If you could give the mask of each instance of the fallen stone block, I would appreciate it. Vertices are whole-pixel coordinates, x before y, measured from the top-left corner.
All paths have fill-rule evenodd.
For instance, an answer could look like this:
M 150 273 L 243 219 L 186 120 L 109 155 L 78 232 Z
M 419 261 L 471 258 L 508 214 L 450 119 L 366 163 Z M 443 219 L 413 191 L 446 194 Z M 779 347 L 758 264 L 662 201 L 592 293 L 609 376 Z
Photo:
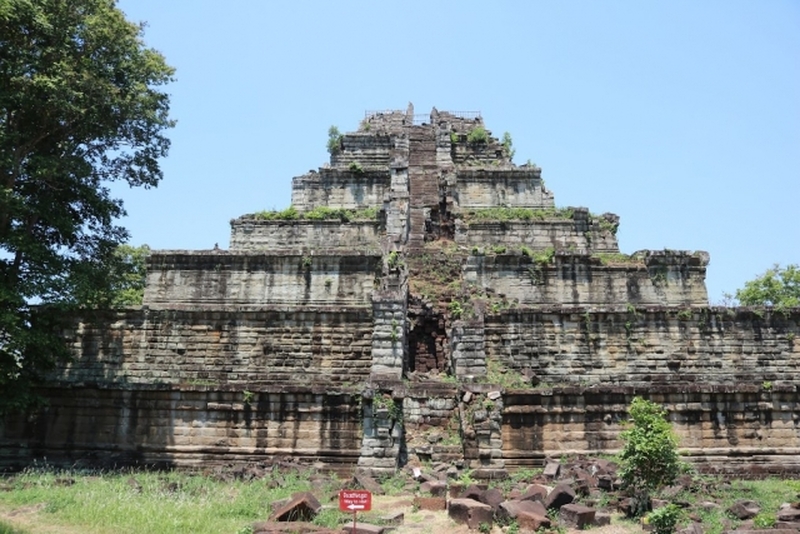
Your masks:
M 393 526 L 398 526 L 404 523 L 404 512 L 392 512 L 381 517 L 381 522 L 386 525 Z
M 447 507 L 447 501 L 445 497 L 422 497 L 416 496 L 413 501 L 413 506 L 421 510 L 438 511 L 445 510 Z
M 448 514 L 451 519 L 460 524 L 467 524 L 470 529 L 478 529 L 481 524 L 486 524 L 491 526 L 493 521 L 493 511 L 490 506 L 472 499 L 464 498 L 460 498 L 451 500 L 448 507 Z
M 546 498 L 549 492 L 547 487 L 537 484 L 532 484 L 527 487 L 524 492 L 519 498 L 519 500 L 525 500 L 538 501 L 543 502 Z
M 486 486 L 479 486 L 474 484 L 469 486 L 461 492 L 458 496 L 458 498 L 465 499 L 472 499 L 478 501 L 480 501 L 481 496 L 487 488 Z
M 548 461 L 545 466 L 543 473 L 544 476 L 550 479 L 555 479 L 559 474 L 561 466 L 559 462 L 553 461 Z
M 732 515 L 741 520 L 751 519 L 757 515 L 760 511 L 760 506 L 755 501 L 742 499 L 737 501 L 726 510 Z
M 548 509 L 560 509 L 561 507 L 574 501 L 576 494 L 574 490 L 569 485 L 562 483 L 560 483 L 549 493 L 544 502 L 545 507 Z
M 252 528 L 253 534 L 286 534 L 287 530 L 287 522 L 264 521 L 253 523 Z M 291 532 L 298 534 L 341 534 L 339 529 L 334 530 L 322 527 L 306 522 L 291 522 Z
M 309 492 L 301 492 L 293 495 L 289 502 L 275 510 L 268 520 L 273 521 L 310 521 L 314 519 L 321 509 L 321 505 L 314 495 Z
M 611 521 L 611 514 L 600 512 L 596 512 L 595 515 L 593 525 L 599 527 L 610 525 Z M 701 532 L 697 534 L 702 534 Z
M 427 493 L 433 496 L 445 496 L 447 493 L 447 484 L 443 482 L 437 481 L 428 481 L 420 485 L 420 492 Z
M 364 471 L 356 471 L 354 478 L 355 482 L 362 488 L 370 492 L 374 495 L 383 495 L 384 493 L 383 489 L 379 483 L 368 473 Z
M 496 511 L 501 503 L 505 500 L 503 494 L 499 489 L 495 488 L 489 488 L 480 495 L 479 501 L 492 507 L 493 511 Z
M 777 520 L 784 522 L 800 522 L 800 509 L 789 507 L 780 509 L 777 514 Z
M 550 528 L 552 523 L 550 519 L 547 516 L 529 512 L 521 511 L 516 518 L 517 523 L 521 529 L 532 531 L 537 531 L 541 528 Z
M 559 511 L 559 516 L 564 523 L 576 528 L 581 529 L 594 523 L 595 515 L 595 509 L 579 504 L 570 503 L 562 506 Z
M 387 527 L 358 522 L 357 521 L 354 528 L 353 522 L 343 525 L 341 532 L 344 534 L 383 534 L 387 531 Z
M 521 512 L 525 512 L 542 516 L 546 516 L 547 511 L 543 504 L 539 501 L 521 500 L 512 500 L 501 502 L 496 511 L 497 518 L 505 521 L 515 519 Z
M 678 534 L 704 534 L 703 529 L 701 525 L 693 522 L 686 527 L 678 531 Z

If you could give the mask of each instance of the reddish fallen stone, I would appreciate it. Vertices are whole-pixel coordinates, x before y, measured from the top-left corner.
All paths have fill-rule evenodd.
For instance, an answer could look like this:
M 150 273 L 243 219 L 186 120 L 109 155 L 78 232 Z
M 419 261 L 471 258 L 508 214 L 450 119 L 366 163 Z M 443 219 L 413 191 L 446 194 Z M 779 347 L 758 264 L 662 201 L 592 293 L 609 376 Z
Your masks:
M 471 499 L 479 501 L 481 496 L 487 487 L 481 487 L 474 484 L 467 487 L 458 497 L 462 499 Z
M 428 493 L 433 496 L 442 497 L 447 494 L 447 484 L 443 482 L 439 481 L 428 481 L 420 485 L 420 491 L 424 493 Z
M 370 492 L 374 495 L 383 495 L 384 493 L 383 489 L 379 483 L 368 473 L 364 471 L 356 471 L 354 478 L 355 482 L 362 488 Z
M 481 494 L 479 501 L 492 507 L 493 511 L 497 511 L 500 504 L 505 500 L 503 495 L 501 491 L 496 488 L 490 488 L 485 491 Z
M 546 516 L 547 512 L 543 504 L 538 501 L 532 501 L 512 500 L 510 501 L 505 501 L 499 505 L 496 514 L 499 519 L 506 521 L 516 519 L 521 512 L 525 512 L 539 515 Z
M 413 501 L 413 506 L 421 510 L 436 511 L 446 510 L 447 506 L 447 501 L 445 497 L 422 497 L 416 496 Z
M 321 505 L 314 495 L 309 492 L 301 492 L 293 495 L 289 502 L 275 510 L 268 520 L 273 521 L 309 521 L 314 519 L 321 509 Z
M 448 514 L 456 523 L 467 524 L 470 529 L 478 529 L 482 523 L 491 526 L 493 521 L 493 511 L 490 506 L 472 499 L 461 498 L 451 500 L 448 507 Z
M 610 525 L 611 521 L 611 514 L 600 512 L 596 512 L 595 515 L 593 525 L 599 527 Z M 698 533 L 701 534 L 703 533 Z
M 576 528 L 581 529 L 594 523 L 595 515 L 595 509 L 579 504 L 570 503 L 561 507 L 559 511 L 559 516 L 563 522 Z
M 533 531 L 537 531 L 541 528 L 551 528 L 551 520 L 545 515 L 541 515 L 525 511 L 521 511 L 516 518 L 517 523 L 521 529 Z
M 342 532 L 338 529 L 334 530 L 319 526 L 312 523 L 302 522 L 293 522 L 289 524 L 284 522 L 263 521 L 265 522 L 257 522 L 252 525 L 253 534 L 285 534 L 289 533 L 306 534 L 339 534 Z
M 354 531 L 353 521 L 342 527 L 341 532 L 344 534 L 383 534 L 387 531 L 387 527 L 358 522 L 356 522 L 355 529 Z
M 549 493 L 544 502 L 545 507 L 548 509 L 560 509 L 561 507 L 574 501 L 576 494 L 574 490 L 569 485 L 562 483 L 560 483 Z
M 544 486 L 537 484 L 532 484 L 527 487 L 524 492 L 519 498 L 519 500 L 525 500 L 538 501 L 543 502 L 546 498 L 548 493 L 548 489 Z
M 558 475 L 560 471 L 561 466 L 559 462 L 552 461 L 548 461 L 545 466 L 543 473 L 544 476 L 551 479 L 555 479 Z

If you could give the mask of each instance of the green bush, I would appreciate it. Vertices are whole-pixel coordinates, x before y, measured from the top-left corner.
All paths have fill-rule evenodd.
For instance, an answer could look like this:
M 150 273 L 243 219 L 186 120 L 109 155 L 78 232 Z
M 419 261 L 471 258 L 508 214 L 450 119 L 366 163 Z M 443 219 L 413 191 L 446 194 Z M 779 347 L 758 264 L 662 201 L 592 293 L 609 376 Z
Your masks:
M 513 147 L 513 141 L 511 136 L 509 132 L 504 132 L 503 137 L 501 143 L 505 150 L 510 160 L 512 160 L 515 154 L 515 150 Z
M 341 150 L 341 144 L 342 136 L 340 132 L 337 127 L 332 125 L 329 129 L 328 132 L 327 150 L 331 155 L 338 154 Z
M 649 513 L 646 517 L 646 522 L 652 526 L 654 534 L 673 534 L 679 517 L 680 509 L 677 505 L 671 503 Z
M 625 444 L 619 457 L 621 465 L 620 474 L 624 488 L 631 494 L 634 501 L 632 508 L 634 517 L 640 515 L 648 509 L 650 494 L 662 487 L 671 484 L 680 472 L 680 462 L 677 449 L 677 440 L 668 421 L 665 419 L 666 411 L 657 404 L 636 396 L 628 409 L 631 427 L 621 433 L 620 437 Z
M 477 126 L 471 130 L 468 134 L 467 139 L 468 143 L 472 144 L 483 143 L 487 143 L 489 138 L 487 131 L 481 126 Z

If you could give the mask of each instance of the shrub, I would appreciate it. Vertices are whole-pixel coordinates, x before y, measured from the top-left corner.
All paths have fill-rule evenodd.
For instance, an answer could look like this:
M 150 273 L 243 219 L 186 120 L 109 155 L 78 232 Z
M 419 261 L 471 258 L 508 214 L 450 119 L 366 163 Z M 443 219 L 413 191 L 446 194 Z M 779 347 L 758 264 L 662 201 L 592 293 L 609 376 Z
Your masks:
M 515 150 L 513 147 L 513 141 L 511 136 L 509 132 L 504 132 L 501 143 L 505 150 L 510 160 L 512 160 L 515 154 Z
M 669 423 L 665 418 L 666 411 L 656 403 L 637 397 L 632 400 L 629 410 L 631 427 L 621 433 L 620 437 L 625 444 L 620 455 L 620 475 L 624 486 L 632 495 L 634 502 L 632 507 L 633 515 L 641 515 L 649 506 L 649 497 L 650 493 L 673 482 L 680 471 L 680 462 L 677 450 L 677 440 Z
M 472 144 L 483 143 L 487 143 L 489 138 L 487 131 L 481 126 L 477 126 L 471 130 L 468 134 L 467 139 L 468 143 Z
M 341 144 L 342 136 L 340 132 L 337 127 L 332 125 L 329 129 L 328 132 L 327 150 L 331 155 L 338 154 L 341 150 Z
M 673 534 L 679 517 L 680 509 L 677 505 L 670 503 L 652 512 L 647 515 L 647 523 L 652 526 L 654 534 Z

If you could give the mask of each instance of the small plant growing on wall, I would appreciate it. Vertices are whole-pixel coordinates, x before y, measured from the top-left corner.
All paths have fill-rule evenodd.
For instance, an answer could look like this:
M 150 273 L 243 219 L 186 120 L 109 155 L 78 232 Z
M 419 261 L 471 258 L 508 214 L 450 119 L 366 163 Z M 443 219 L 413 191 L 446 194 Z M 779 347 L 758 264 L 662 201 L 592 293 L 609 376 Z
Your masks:
M 511 136 L 509 132 L 504 132 L 501 143 L 505 150 L 509 160 L 512 160 L 515 154 L 515 150 L 513 147 L 513 141 Z
M 489 138 L 487 131 L 481 126 L 477 126 L 471 130 L 468 134 L 467 139 L 468 143 L 472 144 L 487 143 Z
M 349 167 L 348 167 L 350 171 L 356 174 L 361 174 L 364 172 L 363 168 L 359 162 L 355 161 L 354 161 L 349 164 Z
M 341 146 L 342 136 L 339 130 L 336 126 L 333 125 L 329 127 L 328 133 L 327 150 L 332 156 L 341 152 Z
M 388 254 L 387 261 L 387 265 L 390 270 L 396 270 L 402 268 L 403 264 L 402 260 L 399 255 L 398 251 L 392 251 Z

